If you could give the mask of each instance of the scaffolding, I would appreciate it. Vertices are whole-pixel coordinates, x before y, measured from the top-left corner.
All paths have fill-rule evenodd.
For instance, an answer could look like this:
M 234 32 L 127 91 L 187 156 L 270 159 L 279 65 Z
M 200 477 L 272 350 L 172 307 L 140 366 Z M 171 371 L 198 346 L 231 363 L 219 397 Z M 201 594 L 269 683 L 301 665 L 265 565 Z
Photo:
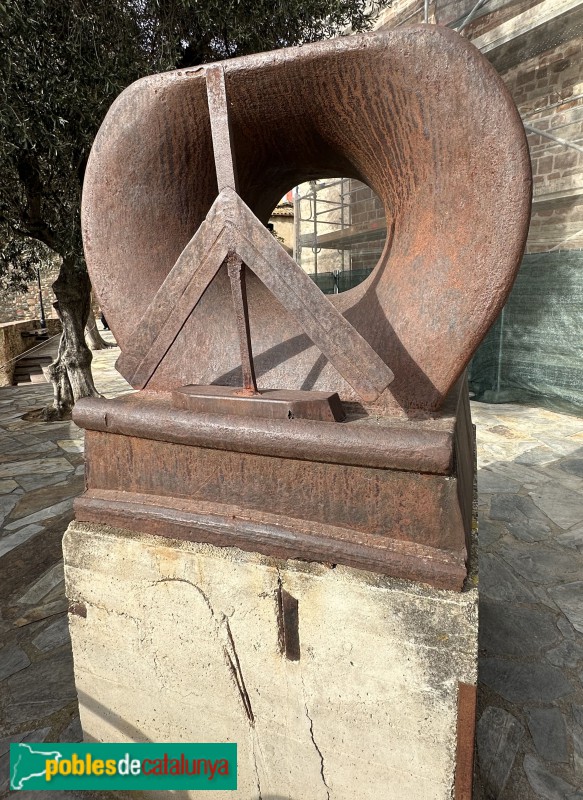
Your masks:
M 299 187 L 296 192 L 294 205 L 295 225 L 295 259 L 306 272 L 318 277 L 320 283 L 328 275 L 336 291 L 340 290 L 340 275 L 368 270 L 367 275 L 380 257 L 386 237 L 386 216 L 380 200 L 369 187 L 357 180 L 346 178 L 339 178 L 330 180 L 312 181 Z

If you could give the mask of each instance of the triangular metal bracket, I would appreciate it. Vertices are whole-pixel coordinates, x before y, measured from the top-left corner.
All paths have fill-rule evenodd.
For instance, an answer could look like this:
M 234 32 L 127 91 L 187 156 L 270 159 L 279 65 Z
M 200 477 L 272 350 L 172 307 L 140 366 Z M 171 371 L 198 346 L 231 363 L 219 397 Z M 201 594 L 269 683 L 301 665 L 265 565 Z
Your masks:
M 393 380 L 393 373 L 380 357 L 279 244 L 232 188 L 224 188 L 215 201 L 206 219 L 185 248 L 149 306 L 138 326 L 139 335 L 132 337 L 132 345 L 118 358 L 117 367 L 132 385 L 139 388 L 145 387 L 229 254 L 235 254 L 255 274 L 291 314 L 311 340 L 316 345 L 363 401 L 373 402 Z
M 245 266 L 252 270 L 302 328 L 308 336 L 364 401 L 373 402 L 394 379 L 393 373 L 380 357 L 286 252 L 239 196 L 234 154 L 232 145 L 224 70 L 220 64 L 205 69 L 210 120 L 219 193 L 203 223 L 183 251 L 142 318 L 130 345 L 119 358 L 116 367 L 133 386 L 142 388 L 146 386 L 222 265 L 227 262 L 240 343 L 244 391 L 250 394 L 257 393 L 253 363 L 245 287 Z

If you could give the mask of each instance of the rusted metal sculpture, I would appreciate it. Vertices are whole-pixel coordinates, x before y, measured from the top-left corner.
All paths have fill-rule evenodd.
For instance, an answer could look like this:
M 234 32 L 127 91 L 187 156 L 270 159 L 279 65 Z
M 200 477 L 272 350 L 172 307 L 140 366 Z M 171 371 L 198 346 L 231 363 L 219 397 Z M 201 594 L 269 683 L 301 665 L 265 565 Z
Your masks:
M 364 35 L 149 77 L 127 89 L 112 107 L 98 135 L 87 168 L 83 207 L 85 248 L 92 281 L 122 351 L 117 368 L 140 393 L 112 401 L 86 400 L 77 405 L 76 421 L 87 429 L 88 487 L 77 505 L 77 518 L 288 556 L 343 563 L 459 589 L 465 577 L 473 482 L 472 433 L 463 370 L 509 294 L 523 251 L 530 210 L 530 162 L 521 120 L 499 77 L 474 47 L 449 29 L 420 25 L 404 30 Z M 391 232 L 379 263 L 367 281 L 343 294 L 325 297 L 264 226 L 273 207 L 289 187 L 311 178 L 341 175 L 366 181 L 384 202 Z

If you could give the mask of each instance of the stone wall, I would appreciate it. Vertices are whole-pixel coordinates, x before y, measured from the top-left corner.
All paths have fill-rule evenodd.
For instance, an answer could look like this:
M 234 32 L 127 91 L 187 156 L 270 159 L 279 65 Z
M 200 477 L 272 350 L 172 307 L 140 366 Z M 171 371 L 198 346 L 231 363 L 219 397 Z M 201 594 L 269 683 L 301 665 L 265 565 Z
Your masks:
M 527 126 L 583 146 L 583 96 L 583 73 L 581 66 L 583 51 L 583 37 L 579 37 L 524 62 L 502 75 Z M 541 252 L 553 249 L 579 249 L 583 247 L 583 153 L 572 148 L 527 131 L 533 167 L 534 194 L 532 220 L 526 252 Z
M 351 224 L 356 228 L 366 228 L 372 231 L 379 228 L 386 229 L 385 211 L 379 198 L 367 185 L 353 179 L 350 183 L 350 210 Z M 371 235 L 369 239 L 351 247 L 351 270 L 372 269 L 380 258 L 384 245 L 385 237 L 375 238 Z
M 31 320 L 40 317 L 40 311 L 38 285 L 36 280 L 29 284 L 27 293 L 6 293 L 0 294 L 0 323 L 24 320 Z M 46 318 L 56 319 L 57 315 L 51 305 L 56 301 L 51 286 L 58 276 L 59 264 L 45 266 L 41 271 L 41 284 L 44 310 Z
M 280 242 L 289 254 L 293 254 L 294 244 L 294 220 L 293 207 L 287 208 L 283 208 L 277 207 L 270 218 L 270 222 L 273 226 L 274 232 Z
M 514 46 L 519 49 L 522 59 L 519 64 L 501 73 L 526 125 L 583 147 L 583 71 L 581 67 L 583 52 L 583 37 L 579 35 L 582 26 L 572 26 L 573 39 L 557 45 L 557 34 L 543 25 L 532 29 L 526 40 L 517 41 Z M 583 152 L 527 131 L 533 166 L 534 188 L 532 219 L 526 252 L 545 252 L 551 250 L 570 250 L 583 248 Z M 530 0 L 492 0 L 479 9 L 463 33 L 475 41 L 486 33 L 524 13 L 535 12 L 537 5 Z M 411 25 L 422 21 L 423 6 L 410 0 L 397 0 L 380 13 L 375 28 L 390 29 L 402 24 Z M 468 0 L 430 0 L 430 21 L 446 24 L 465 19 L 475 5 Z M 529 49 L 534 55 L 529 58 Z

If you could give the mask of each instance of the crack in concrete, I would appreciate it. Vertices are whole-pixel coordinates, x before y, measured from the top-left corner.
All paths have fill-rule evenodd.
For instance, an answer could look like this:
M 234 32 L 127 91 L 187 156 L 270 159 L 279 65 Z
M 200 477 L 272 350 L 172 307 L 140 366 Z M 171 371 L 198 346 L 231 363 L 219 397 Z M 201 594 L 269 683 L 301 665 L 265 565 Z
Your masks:
M 215 618 L 215 612 L 207 595 L 198 585 L 184 578 L 178 577 L 165 577 L 157 580 L 150 584 L 150 588 L 162 583 L 184 583 L 197 591 L 201 595 L 213 618 Z
M 309 723 L 309 730 L 312 743 L 318 755 L 320 762 L 320 773 L 322 781 L 326 791 L 326 800 L 330 800 L 330 788 L 326 780 L 325 773 L 324 757 L 322 752 L 315 739 L 313 720 L 309 712 L 306 697 L 306 690 L 303 673 L 300 666 L 300 680 L 305 713 Z
M 133 622 L 137 628 L 139 628 L 140 620 L 129 613 L 116 608 L 111 608 L 92 601 L 86 601 L 85 603 L 88 614 L 91 609 L 94 609 L 104 612 L 108 616 L 116 616 Z
M 220 622 L 208 596 L 200 587 L 192 582 L 180 577 L 165 577 L 154 582 L 151 586 L 168 582 L 181 582 L 187 584 L 198 592 L 206 605 L 215 624 L 215 631 L 218 639 L 223 639 L 222 647 L 227 666 L 230 672 L 238 691 L 247 717 L 252 728 L 256 725 L 249 695 L 247 691 L 233 636 L 231 630 L 228 618 L 223 612 Z
M 255 750 L 255 743 L 253 740 L 252 742 L 253 762 L 258 795 L 257 800 L 263 800 L 263 796 L 262 793 L 258 766 L 257 762 L 257 758 Z
M 255 720 L 249 695 L 246 688 L 240 663 L 228 619 L 223 613 L 222 625 L 226 631 L 227 645 L 223 645 L 224 652 L 230 669 L 238 689 L 243 705 L 251 726 L 255 726 Z
M 305 713 L 310 725 L 310 736 L 315 749 L 319 757 L 320 761 L 320 772 L 323 783 L 326 789 L 327 795 L 327 800 L 330 800 L 330 788 L 327 783 L 325 776 L 324 763 L 324 758 L 322 752 L 319 747 L 315 739 L 313 729 L 313 721 L 309 714 L 307 705 L 304 703 Z

